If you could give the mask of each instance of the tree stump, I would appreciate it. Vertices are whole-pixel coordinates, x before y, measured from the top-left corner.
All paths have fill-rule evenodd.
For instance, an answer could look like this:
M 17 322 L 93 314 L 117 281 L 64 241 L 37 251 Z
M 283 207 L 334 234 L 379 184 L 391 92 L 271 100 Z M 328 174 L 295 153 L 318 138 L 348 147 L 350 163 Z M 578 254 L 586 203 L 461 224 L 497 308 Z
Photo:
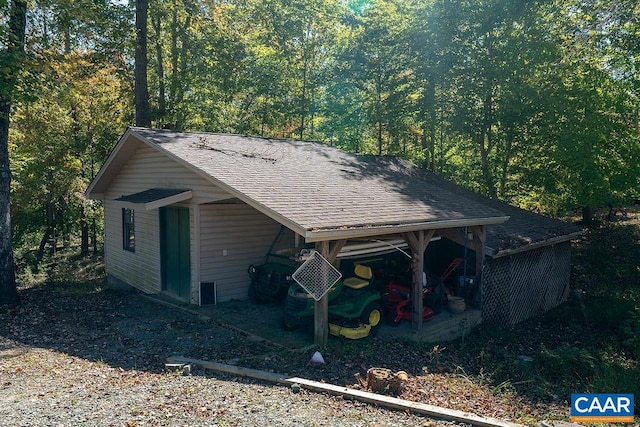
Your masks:
M 368 389 L 375 393 L 399 395 L 402 391 L 404 385 L 408 379 L 408 374 L 402 370 L 394 374 L 390 369 L 382 368 L 372 368 L 367 371 L 367 378 L 366 383 Z

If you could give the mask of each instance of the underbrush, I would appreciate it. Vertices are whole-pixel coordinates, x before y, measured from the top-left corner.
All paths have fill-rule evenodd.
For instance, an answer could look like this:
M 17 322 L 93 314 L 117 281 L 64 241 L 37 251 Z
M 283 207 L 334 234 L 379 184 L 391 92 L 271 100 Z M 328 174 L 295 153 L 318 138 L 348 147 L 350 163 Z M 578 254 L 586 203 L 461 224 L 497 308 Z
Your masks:
M 62 294 L 73 295 L 82 295 L 101 291 L 106 289 L 106 280 L 103 256 L 99 254 L 88 256 L 81 256 L 72 250 L 62 250 L 46 257 L 36 271 L 27 264 L 17 262 L 17 282 L 19 289 L 46 286 L 47 290 Z
M 628 219 L 611 223 L 603 222 L 586 231 L 584 238 L 574 245 L 572 264 L 572 293 L 567 302 L 543 315 L 521 323 L 510 329 L 484 324 L 463 341 L 455 342 L 448 346 L 456 364 L 474 367 L 479 379 L 485 379 L 489 371 L 495 384 L 510 383 L 516 392 L 532 400 L 566 402 L 567 409 L 571 393 L 633 393 L 640 396 L 640 214 L 636 212 Z

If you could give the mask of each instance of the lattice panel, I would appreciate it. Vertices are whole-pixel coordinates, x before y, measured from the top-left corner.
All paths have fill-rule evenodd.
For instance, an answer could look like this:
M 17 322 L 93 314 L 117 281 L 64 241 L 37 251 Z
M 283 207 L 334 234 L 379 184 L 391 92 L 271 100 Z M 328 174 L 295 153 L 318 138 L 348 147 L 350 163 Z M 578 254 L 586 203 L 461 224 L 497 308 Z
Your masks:
M 569 291 L 570 273 L 570 255 L 571 247 L 570 242 L 528 251 L 487 261 L 483 268 L 482 294 L 483 298 L 482 304 L 483 316 L 486 319 L 510 326 L 555 307 L 567 299 Z
M 292 274 L 292 278 L 301 286 L 318 302 L 342 276 L 340 272 L 316 251 L 312 251 L 307 260 Z

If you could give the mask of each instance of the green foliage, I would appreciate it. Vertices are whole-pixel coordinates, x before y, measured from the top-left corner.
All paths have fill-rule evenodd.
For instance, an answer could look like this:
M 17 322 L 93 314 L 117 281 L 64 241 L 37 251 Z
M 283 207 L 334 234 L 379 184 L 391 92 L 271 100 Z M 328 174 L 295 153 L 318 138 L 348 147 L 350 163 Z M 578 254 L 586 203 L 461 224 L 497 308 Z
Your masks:
M 597 376 L 596 374 L 591 383 L 590 388 L 593 392 L 604 393 L 619 393 L 622 391 L 636 394 L 640 393 L 640 369 L 637 362 L 609 360 L 599 364 Z
M 545 377 L 550 379 L 554 378 L 569 382 L 577 380 L 585 380 L 591 378 L 595 371 L 596 363 L 596 359 L 587 349 L 571 346 L 567 344 L 563 344 L 559 346 L 551 349 L 543 348 L 540 355 L 540 369 L 544 373 Z
M 627 293 L 636 286 L 640 277 L 638 267 L 640 263 L 640 252 L 634 249 L 640 240 L 640 230 L 636 224 L 627 222 L 614 223 L 603 226 L 590 228 L 584 237 L 585 244 L 578 247 L 573 256 L 576 261 L 575 277 L 583 282 L 581 286 L 593 296 L 606 296 L 628 301 L 634 296 Z
M 79 234 L 76 225 L 82 220 L 101 225 L 101 213 L 98 205 L 84 199 L 84 191 L 111 149 L 113 143 L 124 129 L 129 114 L 126 110 L 130 103 L 121 96 L 128 93 L 113 67 L 97 66 L 90 55 L 70 54 L 62 56 L 51 55 L 43 72 L 45 77 L 36 101 L 19 103 L 15 116 L 14 126 L 11 130 L 11 162 L 14 177 L 12 183 L 12 208 L 15 246 L 18 258 L 25 256 L 40 245 L 49 227 L 53 227 L 55 235 L 67 246 Z
M 636 360 L 640 360 L 640 304 L 636 304 L 634 308 L 628 312 L 628 318 L 624 320 L 623 327 L 624 338 L 623 344 L 630 352 Z
M 636 302 L 629 298 L 625 298 L 618 296 L 604 294 L 606 295 L 586 297 L 587 301 L 584 304 L 584 311 L 586 319 L 592 324 L 596 324 L 600 327 L 607 327 L 614 331 L 621 331 L 628 317 L 630 312 L 635 308 Z
M 470 188 L 529 209 L 559 216 L 578 208 L 620 203 L 636 198 L 640 179 L 640 132 L 638 124 L 640 92 L 637 7 L 633 2 L 580 2 L 573 0 L 514 2 L 502 0 L 427 1 L 389 0 L 340 2 L 336 0 L 284 2 L 279 0 L 230 2 L 160 0 L 149 3 L 149 81 L 153 126 L 319 140 L 355 152 L 400 155 Z M 45 0 L 30 4 L 27 49 L 28 65 L 15 84 L 20 101 L 11 137 L 17 245 L 31 249 L 47 224 L 47 209 L 62 207 L 67 231 L 75 226 L 81 209 L 93 210 L 82 198 L 82 190 L 133 116 L 133 2 Z M 7 20 L 7 2 L 0 3 L 0 19 Z M 622 266 L 615 272 L 604 266 L 613 278 L 625 276 Z

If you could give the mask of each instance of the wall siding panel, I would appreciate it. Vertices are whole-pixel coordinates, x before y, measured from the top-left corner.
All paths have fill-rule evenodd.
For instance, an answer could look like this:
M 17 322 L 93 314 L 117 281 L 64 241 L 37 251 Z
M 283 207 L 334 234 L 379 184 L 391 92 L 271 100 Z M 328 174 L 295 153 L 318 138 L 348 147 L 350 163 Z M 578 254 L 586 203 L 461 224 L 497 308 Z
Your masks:
M 156 187 L 165 188 L 186 188 L 193 190 L 193 197 L 188 204 L 200 204 L 230 198 L 228 193 L 164 154 L 145 144 L 140 144 L 139 148 L 112 182 L 106 195 L 106 199 L 114 199 L 126 195 Z
M 123 249 L 122 211 L 122 204 L 110 200 L 105 200 L 105 260 L 107 273 L 147 293 L 156 293 L 160 291 L 160 262 L 158 229 L 159 221 L 157 210 L 145 211 L 141 209 L 135 209 L 135 237 L 136 241 L 135 252 L 131 252 Z
M 192 190 L 193 198 L 179 205 L 190 207 L 191 229 L 194 233 L 193 207 L 197 204 L 230 198 L 229 194 L 181 164 L 153 148 L 140 142 L 138 148 L 120 171 L 105 193 L 104 201 L 105 211 L 105 261 L 107 273 L 147 293 L 161 293 L 159 221 L 159 209 L 154 209 L 146 212 L 142 206 L 135 209 L 135 227 L 136 247 L 134 253 L 123 249 L 121 208 L 126 205 L 115 200 L 120 197 L 152 188 L 183 188 Z M 192 295 L 191 302 L 197 302 L 197 277 L 196 258 L 191 256 L 192 282 Z M 196 240 L 192 237 L 192 254 L 194 254 L 193 245 Z
M 201 206 L 200 217 L 200 252 L 201 260 L 200 273 L 202 282 L 215 282 L 218 302 L 247 298 L 250 281 L 247 271 L 250 264 L 261 264 L 270 246 L 280 229 L 280 224 L 245 204 L 211 204 Z

